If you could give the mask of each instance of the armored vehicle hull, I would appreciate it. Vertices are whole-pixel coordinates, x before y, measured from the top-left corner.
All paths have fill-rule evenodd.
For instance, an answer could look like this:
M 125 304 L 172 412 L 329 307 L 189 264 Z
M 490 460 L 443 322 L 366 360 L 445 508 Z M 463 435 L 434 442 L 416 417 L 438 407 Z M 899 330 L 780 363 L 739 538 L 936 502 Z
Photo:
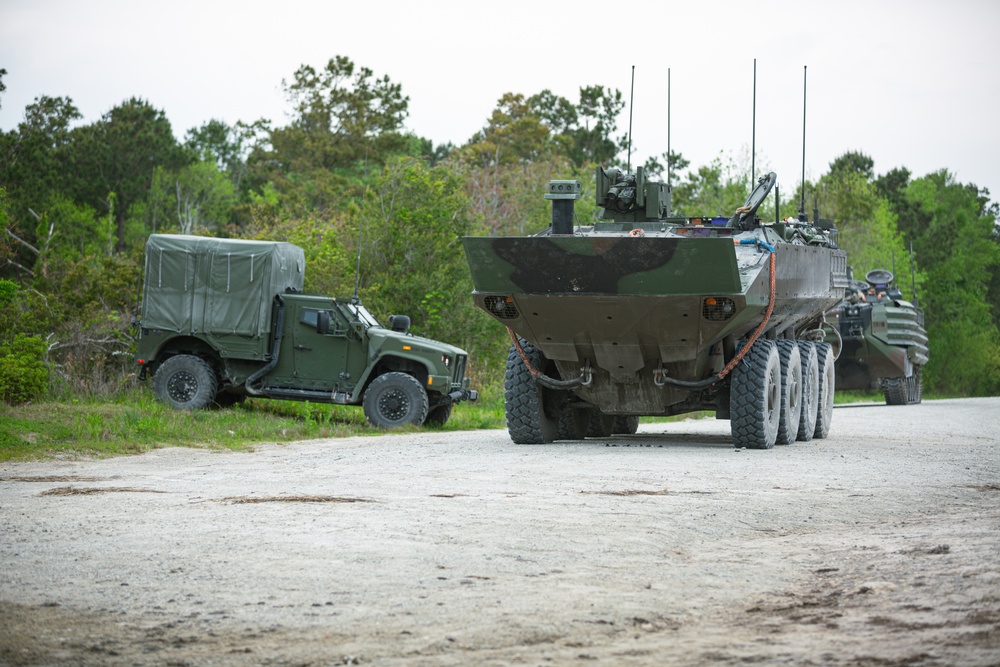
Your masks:
M 645 202 L 635 200 L 630 212 L 606 200 L 615 177 L 598 170 L 598 202 L 607 221 L 567 228 L 557 209 L 562 200 L 554 197 L 553 226 L 536 236 L 505 238 L 466 237 L 463 241 L 473 279 L 475 303 L 509 329 L 512 340 L 505 386 L 508 426 L 513 441 L 530 443 L 634 431 L 639 416 L 714 410 L 719 418 L 731 418 L 736 446 L 763 448 L 827 433 L 832 405 L 833 358 L 820 327 L 822 315 L 840 300 L 847 282 L 846 255 L 825 237 L 791 225 L 763 226 L 746 216 L 715 220 L 670 216 L 661 200 L 669 193 L 659 184 L 645 184 Z M 755 209 L 764 200 L 759 187 L 747 202 Z
M 928 342 L 922 309 L 903 299 L 900 292 L 892 283 L 892 273 L 882 270 L 876 270 L 868 273 L 869 282 L 855 281 L 848 287 L 846 297 L 827 317 L 839 335 L 841 348 L 836 365 L 836 389 L 841 390 L 881 390 L 888 405 L 918 404 L 922 399 L 921 367 L 929 360 Z

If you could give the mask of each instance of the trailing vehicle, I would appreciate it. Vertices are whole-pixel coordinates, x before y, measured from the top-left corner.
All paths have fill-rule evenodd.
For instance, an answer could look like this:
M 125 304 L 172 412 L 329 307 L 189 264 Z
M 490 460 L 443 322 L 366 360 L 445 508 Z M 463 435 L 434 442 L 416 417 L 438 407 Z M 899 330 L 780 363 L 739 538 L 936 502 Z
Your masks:
M 534 236 L 463 238 L 474 284 L 474 303 L 508 329 L 512 342 L 506 366 L 505 397 L 508 431 L 514 443 L 540 443 L 637 431 L 638 417 L 712 410 L 719 419 L 730 419 L 734 446 L 757 448 L 826 436 L 830 428 L 835 380 L 834 358 L 824 330 L 823 315 L 838 303 L 847 284 L 846 253 L 836 245 L 831 229 L 796 219 L 764 225 L 755 214 L 777 181 L 774 172 L 763 177 L 733 217 L 681 217 L 671 212 L 670 185 L 647 180 L 641 167 L 633 173 L 596 168 L 597 220 L 577 225 L 574 207 L 583 190 L 580 181 L 553 180 L 545 197 L 553 202 L 551 226 Z
M 479 397 L 464 375 L 468 355 L 458 347 L 409 334 L 409 317 L 394 314 L 385 328 L 356 298 L 341 299 L 302 294 L 305 266 L 303 248 L 287 243 L 155 234 L 147 242 L 137 356 L 141 380 L 151 375 L 153 392 L 159 400 L 177 409 L 196 409 L 238 401 L 247 396 L 362 406 L 369 423 L 386 429 L 406 424 L 446 423 L 455 403 Z
M 914 303 L 904 300 L 892 272 L 881 268 L 867 272 L 865 281 L 851 281 L 839 306 L 826 315 L 835 328 L 834 334 L 841 340 L 827 339 L 839 344 L 840 350 L 836 364 L 836 389 L 841 390 L 881 390 L 887 405 L 900 405 L 920 403 L 922 399 L 921 369 L 929 358 L 923 311 Z

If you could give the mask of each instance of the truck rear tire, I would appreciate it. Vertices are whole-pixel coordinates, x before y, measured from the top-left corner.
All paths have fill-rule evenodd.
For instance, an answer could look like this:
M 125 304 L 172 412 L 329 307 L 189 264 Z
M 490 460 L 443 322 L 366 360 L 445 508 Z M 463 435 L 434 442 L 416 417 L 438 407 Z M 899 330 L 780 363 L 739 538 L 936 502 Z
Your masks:
M 378 377 L 370 383 L 364 394 L 363 401 L 363 408 L 366 418 L 373 426 L 386 429 L 399 427 L 407 424 L 422 425 L 428 416 L 429 404 L 427 394 L 418 380 L 408 374 L 400 372 L 389 372 Z
M 195 410 L 207 407 L 215 400 L 218 389 L 218 380 L 214 371 L 206 361 L 194 355 L 176 355 L 164 361 L 156 371 L 152 379 L 152 389 L 157 399 L 173 408 L 181 410 Z

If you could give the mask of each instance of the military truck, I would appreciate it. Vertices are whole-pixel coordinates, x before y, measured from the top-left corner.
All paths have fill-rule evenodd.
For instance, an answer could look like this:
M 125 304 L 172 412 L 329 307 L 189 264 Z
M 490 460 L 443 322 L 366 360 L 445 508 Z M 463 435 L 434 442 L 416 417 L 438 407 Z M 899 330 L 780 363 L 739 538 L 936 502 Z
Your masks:
M 142 380 L 151 375 L 153 392 L 159 400 L 177 409 L 196 409 L 235 402 L 247 396 L 361 406 L 370 424 L 387 429 L 407 424 L 446 423 L 454 404 L 479 397 L 466 376 L 467 354 L 459 348 L 409 333 L 409 317 L 394 314 L 385 328 L 356 298 L 344 299 L 302 294 L 305 264 L 303 249 L 290 243 L 209 238 L 181 235 L 151 234 L 147 243 L 136 359 Z
M 837 304 L 847 283 L 846 253 L 837 247 L 831 231 L 803 221 L 763 224 L 755 214 L 778 179 L 773 172 L 761 178 L 741 208 L 731 217 L 682 217 L 671 212 L 670 185 L 646 179 L 642 167 L 633 172 L 596 168 L 597 220 L 577 221 L 574 204 L 583 195 L 580 181 L 552 180 L 545 196 L 553 204 L 551 226 L 534 236 L 463 238 L 474 285 L 474 303 L 507 328 L 512 342 L 506 366 L 505 399 L 508 430 L 513 442 L 525 444 L 636 432 L 639 417 L 711 410 L 721 419 L 730 419 L 735 446 L 761 449 L 827 435 L 832 417 L 835 371 L 831 346 L 824 342 L 823 314 Z
M 843 301 L 827 316 L 834 328 L 827 340 L 841 347 L 836 362 L 836 390 L 881 390 L 887 405 L 902 405 L 920 403 L 922 399 L 921 369 L 929 359 L 928 342 L 922 309 L 904 299 L 892 272 L 884 269 L 875 269 L 865 274 L 865 281 L 850 280 Z

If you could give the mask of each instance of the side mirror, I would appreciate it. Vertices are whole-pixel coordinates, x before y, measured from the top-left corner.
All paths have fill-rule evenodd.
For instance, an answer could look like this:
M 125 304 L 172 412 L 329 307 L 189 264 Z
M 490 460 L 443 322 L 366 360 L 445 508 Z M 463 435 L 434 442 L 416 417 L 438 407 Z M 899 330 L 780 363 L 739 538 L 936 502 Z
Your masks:
M 410 327 L 410 318 L 405 315 L 391 315 L 388 319 L 389 326 L 392 331 L 404 333 L 408 331 Z
M 331 318 L 330 313 L 326 311 L 321 311 L 317 313 L 317 322 L 316 327 L 317 333 L 324 335 L 329 333 Z

